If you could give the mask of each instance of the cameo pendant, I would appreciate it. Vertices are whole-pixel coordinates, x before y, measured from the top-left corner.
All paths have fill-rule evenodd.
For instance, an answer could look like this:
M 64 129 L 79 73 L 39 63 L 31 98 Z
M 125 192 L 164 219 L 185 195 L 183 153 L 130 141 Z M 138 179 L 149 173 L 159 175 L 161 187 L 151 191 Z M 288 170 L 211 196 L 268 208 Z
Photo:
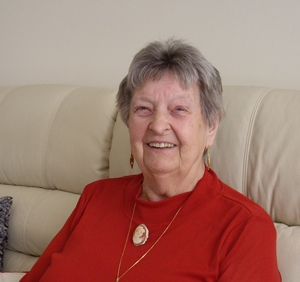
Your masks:
M 149 231 L 145 224 L 142 224 L 138 225 L 133 234 L 132 240 L 134 245 L 136 246 L 140 246 L 146 243 L 147 240 L 149 236 Z

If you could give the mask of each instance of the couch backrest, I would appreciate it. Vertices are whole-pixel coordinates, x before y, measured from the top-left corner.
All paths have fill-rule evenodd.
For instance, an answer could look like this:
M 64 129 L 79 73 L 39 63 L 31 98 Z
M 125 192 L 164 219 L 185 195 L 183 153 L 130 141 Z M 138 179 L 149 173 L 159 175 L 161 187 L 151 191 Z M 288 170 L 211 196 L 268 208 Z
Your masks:
M 109 165 L 109 155 L 114 124 L 116 116 L 115 97 L 115 91 L 99 88 L 56 85 L 38 85 L 19 87 L 0 87 L 0 196 L 13 196 L 13 202 L 9 228 L 8 249 L 5 253 L 4 267 L 6 271 L 13 271 L 28 270 L 41 253 L 61 227 L 75 206 L 79 196 L 86 184 L 98 179 L 108 177 Z
M 115 101 L 115 92 L 103 89 L 87 87 L 57 86 L 29 86 L 13 88 L 2 88 L 0 94 L 0 116 L 1 120 L 0 127 L 1 146 L 0 157 L 0 183 L 60 190 L 79 194 L 87 182 L 93 179 L 107 177 L 109 168 L 108 157 L 111 144 L 112 132 L 116 114 Z
M 227 86 L 224 90 L 224 100 L 226 116 L 220 125 L 216 139 L 211 151 L 211 159 L 212 167 L 223 181 L 261 205 L 271 216 L 276 224 L 278 235 L 278 255 L 279 267 L 284 281 L 300 281 L 300 226 L 300 135 L 300 91 L 269 89 L 271 88 Z M 128 132 L 118 116 L 116 123 L 110 159 L 110 177 L 139 172 L 137 167 L 131 170 L 129 164 L 129 158 L 130 150 Z
M 224 93 L 225 107 L 227 112 L 226 118 L 220 127 L 212 152 L 212 160 L 214 168 L 218 171 L 219 177 L 262 206 L 272 217 L 275 222 L 280 222 L 290 225 L 300 225 L 300 188 L 300 152 L 299 148 L 300 142 L 300 91 L 278 90 L 265 88 L 245 87 L 226 87 Z

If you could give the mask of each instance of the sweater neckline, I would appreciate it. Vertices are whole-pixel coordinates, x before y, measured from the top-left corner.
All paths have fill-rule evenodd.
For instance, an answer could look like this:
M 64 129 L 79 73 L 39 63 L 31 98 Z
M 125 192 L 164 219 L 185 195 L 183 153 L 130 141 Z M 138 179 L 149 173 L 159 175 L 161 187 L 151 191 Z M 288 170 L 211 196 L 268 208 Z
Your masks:
M 156 226 L 161 225 L 165 225 L 170 222 L 177 210 L 183 205 L 182 209 L 178 215 L 178 219 L 184 216 L 195 208 L 199 207 L 219 193 L 221 189 L 221 186 L 215 173 L 211 170 L 205 170 L 203 177 L 198 182 L 194 190 L 190 192 L 186 192 L 157 202 L 152 202 L 140 199 L 139 197 L 141 193 L 140 188 L 143 182 L 143 175 L 141 174 L 133 176 L 132 180 L 126 188 L 125 191 L 124 211 L 127 217 L 131 217 L 134 203 L 136 203 L 135 213 L 132 221 L 137 224 L 143 223 L 149 226 L 154 225 Z

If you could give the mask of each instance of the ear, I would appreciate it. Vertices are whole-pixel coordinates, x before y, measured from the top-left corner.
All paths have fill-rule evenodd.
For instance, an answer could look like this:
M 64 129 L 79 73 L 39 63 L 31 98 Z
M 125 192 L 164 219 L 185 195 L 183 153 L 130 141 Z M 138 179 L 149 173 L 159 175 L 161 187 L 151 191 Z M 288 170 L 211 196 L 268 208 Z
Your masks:
M 215 124 L 210 127 L 208 127 L 206 143 L 206 148 L 207 148 L 211 147 L 214 141 L 218 128 L 219 123 L 217 121 Z

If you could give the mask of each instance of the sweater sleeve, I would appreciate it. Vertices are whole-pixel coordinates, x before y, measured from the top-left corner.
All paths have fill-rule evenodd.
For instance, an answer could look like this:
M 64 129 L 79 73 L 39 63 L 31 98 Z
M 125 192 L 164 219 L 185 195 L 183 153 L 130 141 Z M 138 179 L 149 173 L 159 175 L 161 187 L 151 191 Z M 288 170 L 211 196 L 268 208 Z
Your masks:
M 70 235 L 73 231 L 78 223 L 83 213 L 88 202 L 91 197 L 91 193 L 89 193 L 87 187 L 86 187 L 79 200 L 75 208 L 71 214 L 62 228 L 52 240 L 43 253 L 32 268 L 20 281 L 23 282 L 32 282 L 39 281 L 49 266 L 51 262 L 51 258 L 53 254 L 61 251 L 66 243 Z
M 252 216 L 251 218 L 242 222 L 232 229 L 225 239 L 220 255 L 221 261 L 218 282 L 236 282 L 240 281 L 247 282 L 263 282 L 268 281 L 277 282 L 281 281 L 281 276 L 278 270 L 276 251 L 276 230 L 273 223 L 269 217 L 259 216 Z

